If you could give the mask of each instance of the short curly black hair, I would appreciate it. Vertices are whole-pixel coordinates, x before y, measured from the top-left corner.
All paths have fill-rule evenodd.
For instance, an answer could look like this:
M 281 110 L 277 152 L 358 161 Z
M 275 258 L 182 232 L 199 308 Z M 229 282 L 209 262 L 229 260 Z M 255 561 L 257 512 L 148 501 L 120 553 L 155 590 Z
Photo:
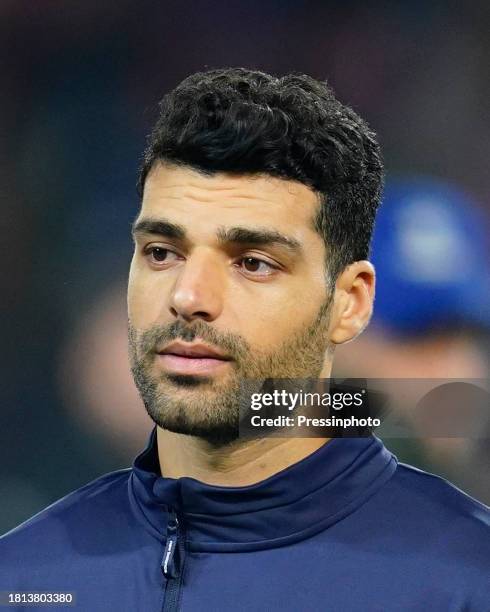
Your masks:
M 186 78 L 160 101 L 160 116 L 149 138 L 139 177 L 139 192 L 142 196 L 146 177 L 155 162 L 161 161 L 192 168 L 207 175 L 224 172 L 236 175 L 265 174 L 305 184 L 319 195 L 319 207 L 312 226 L 323 236 L 327 254 L 326 265 L 330 282 L 334 283 L 339 273 L 352 262 L 368 258 L 376 211 L 380 201 L 383 183 L 383 166 L 379 145 L 374 132 L 351 108 L 339 102 L 328 85 L 307 75 L 294 73 L 278 78 L 262 72 L 240 68 L 225 68 L 196 73 Z

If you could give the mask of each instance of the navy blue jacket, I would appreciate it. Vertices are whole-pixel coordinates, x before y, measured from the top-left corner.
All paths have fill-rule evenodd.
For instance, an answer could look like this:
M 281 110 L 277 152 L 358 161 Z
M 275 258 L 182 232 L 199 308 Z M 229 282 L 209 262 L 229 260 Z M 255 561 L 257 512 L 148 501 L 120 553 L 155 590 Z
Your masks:
M 399 463 L 378 438 L 332 440 L 299 462 L 254 485 L 242 487 L 211 486 L 191 478 L 170 479 L 160 476 L 155 427 L 145 450 L 136 458 L 132 467 L 104 475 L 58 501 L 0 538 L 0 591 L 73 592 L 76 599 L 75 607 L 57 606 L 53 609 L 88 611 L 141 612 L 181 610 L 186 612 L 281 611 L 390 612 L 394 611 L 469 612 L 490 612 L 490 510 L 442 479 Z

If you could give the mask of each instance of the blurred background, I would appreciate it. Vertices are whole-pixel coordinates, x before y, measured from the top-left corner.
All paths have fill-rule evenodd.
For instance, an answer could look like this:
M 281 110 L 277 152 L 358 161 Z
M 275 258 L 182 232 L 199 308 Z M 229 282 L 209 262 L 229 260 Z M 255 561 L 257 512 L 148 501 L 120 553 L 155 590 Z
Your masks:
M 489 377 L 488 216 L 490 212 L 490 119 L 488 115 L 490 47 L 490 6 L 484 1 L 336 2 L 325 0 L 170 1 L 45 0 L 38 2 L 1 1 L 0 11 L 1 94 L 0 98 L 1 258 L 1 325 L 0 498 L 0 534 L 64 495 L 107 471 L 129 466 L 143 446 L 152 427 L 131 380 L 126 351 L 126 277 L 132 253 L 129 226 L 139 207 L 135 187 L 139 161 L 161 96 L 192 71 L 238 65 L 279 74 L 296 70 L 330 81 L 340 99 L 354 107 L 380 135 L 388 172 L 387 192 L 376 231 L 372 257 L 378 269 L 378 295 L 373 323 L 361 339 L 338 349 L 334 374 L 394 378 L 483 378 Z M 477 438 L 385 440 L 400 459 L 447 477 L 467 492 L 490 504 L 490 435 Z

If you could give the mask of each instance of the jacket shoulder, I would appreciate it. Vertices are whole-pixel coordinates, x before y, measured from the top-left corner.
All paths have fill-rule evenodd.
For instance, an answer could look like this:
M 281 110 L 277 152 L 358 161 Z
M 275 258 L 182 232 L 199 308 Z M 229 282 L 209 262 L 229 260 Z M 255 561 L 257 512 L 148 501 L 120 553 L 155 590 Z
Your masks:
M 457 564 L 480 568 L 484 567 L 488 573 L 490 566 L 490 508 L 461 490 L 446 479 L 400 462 L 388 489 L 388 501 L 393 512 L 397 513 L 400 525 L 409 533 L 413 530 L 415 540 L 419 538 L 437 554 L 445 555 Z M 415 526 L 419 534 L 415 538 Z
M 444 478 L 404 463 L 399 462 L 395 474 L 395 482 L 409 494 L 413 502 L 439 507 L 441 512 L 451 518 L 465 518 L 484 529 L 490 529 L 490 507 L 472 497 Z
M 50 549 L 57 542 L 68 536 L 67 525 L 74 527 L 78 523 L 81 529 L 85 528 L 95 519 L 104 520 L 104 509 L 114 511 L 114 498 L 126 492 L 126 487 L 131 468 L 126 468 L 102 475 L 54 502 L 0 537 L 0 557 L 5 560 L 11 552 L 17 554 L 25 546 L 31 548 L 35 545 L 42 546 L 44 541 L 49 543 Z

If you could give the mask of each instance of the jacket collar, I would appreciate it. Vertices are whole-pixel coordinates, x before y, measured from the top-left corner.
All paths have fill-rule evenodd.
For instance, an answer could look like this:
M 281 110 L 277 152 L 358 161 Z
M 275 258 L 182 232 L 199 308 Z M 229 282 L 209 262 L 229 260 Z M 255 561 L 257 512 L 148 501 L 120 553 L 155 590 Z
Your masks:
M 300 461 L 264 480 L 252 485 L 240 487 L 213 486 L 189 477 L 175 479 L 162 476 L 159 467 L 156 427 L 152 429 L 146 449 L 134 460 L 128 483 L 130 503 L 138 518 L 153 535 L 163 541 L 166 537 L 166 527 L 169 510 L 175 509 L 185 530 L 189 550 L 212 551 L 254 550 L 279 546 L 306 538 L 329 527 L 355 510 L 381 487 L 392 475 L 396 467 L 396 460 L 377 437 L 333 439 Z

